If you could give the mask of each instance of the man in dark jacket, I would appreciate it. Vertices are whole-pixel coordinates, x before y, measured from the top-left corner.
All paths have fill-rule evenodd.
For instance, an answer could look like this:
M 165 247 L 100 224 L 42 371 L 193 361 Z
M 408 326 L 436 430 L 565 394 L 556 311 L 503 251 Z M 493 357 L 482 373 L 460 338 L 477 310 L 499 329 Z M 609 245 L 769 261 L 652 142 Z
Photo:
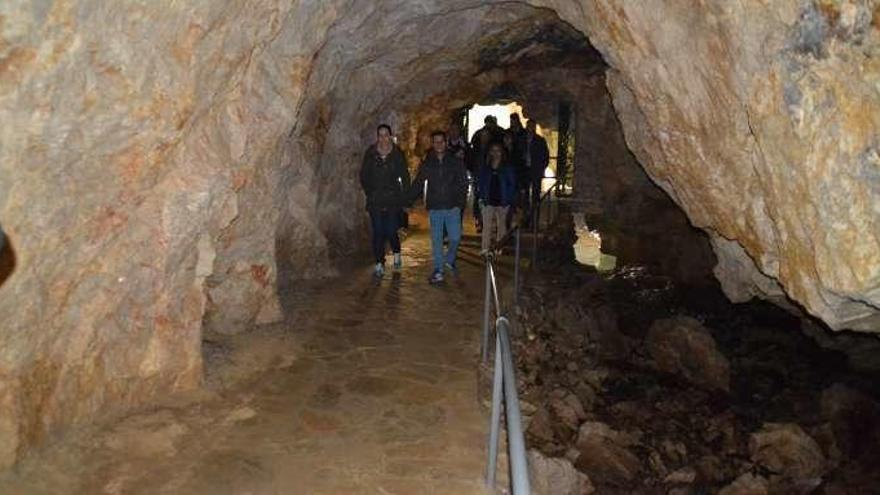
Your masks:
M 529 187 L 531 191 L 531 206 L 535 207 L 540 200 L 541 192 L 541 183 L 544 177 L 545 170 L 549 162 L 549 150 L 545 139 L 541 136 L 537 134 L 535 119 L 530 119 L 527 123 L 525 141 L 524 159 L 530 182 Z
M 444 267 L 454 273 L 456 272 L 456 255 L 461 236 L 461 211 L 465 206 L 467 195 L 467 173 L 464 163 L 447 150 L 446 134 L 442 131 L 433 131 L 432 136 L 432 149 L 420 167 L 412 186 L 411 197 L 416 200 L 424 190 L 426 207 L 429 213 L 433 260 L 433 272 L 429 282 L 440 283 L 444 278 Z M 444 256 L 443 249 L 444 229 L 448 235 L 449 246 Z
M 395 270 L 400 269 L 402 264 L 398 232 L 403 207 L 407 201 L 407 193 L 410 188 L 410 176 L 406 159 L 400 149 L 393 143 L 390 125 L 382 124 L 377 129 L 377 142 L 365 152 L 360 173 L 360 181 L 366 197 L 366 207 L 370 215 L 372 230 L 372 250 L 376 262 L 375 275 L 380 278 L 384 273 L 385 249 L 386 242 L 390 243 L 393 255 L 393 265 Z
M 481 134 L 486 134 L 486 142 L 489 143 L 502 140 L 505 130 L 498 125 L 496 116 L 488 115 L 484 118 L 484 126 L 475 132 L 472 142 L 480 142 L 479 139 Z M 489 149 L 484 149 L 483 152 L 487 153 Z
M 523 123 L 518 113 L 512 113 L 510 117 L 510 127 L 507 132 L 511 139 L 510 145 L 508 150 L 509 165 L 513 166 L 516 173 L 517 183 L 517 187 L 519 191 L 525 190 L 530 182 L 527 171 L 525 167 L 524 152 L 526 144 L 526 131 L 522 124 Z

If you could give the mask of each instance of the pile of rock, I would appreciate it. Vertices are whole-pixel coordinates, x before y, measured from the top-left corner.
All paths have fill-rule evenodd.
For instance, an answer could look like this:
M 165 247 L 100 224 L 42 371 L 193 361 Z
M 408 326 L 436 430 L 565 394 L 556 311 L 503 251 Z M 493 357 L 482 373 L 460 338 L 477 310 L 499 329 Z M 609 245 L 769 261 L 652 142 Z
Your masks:
M 670 311 L 672 295 L 663 293 L 664 281 L 638 281 L 655 289 L 619 294 L 612 281 L 590 274 L 569 275 L 548 273 L 527 285 L 516 314 L 519 327 L 514 340 L 523 409 L 535 493 L 724 493 L 728 495 L 752 493 L 809 493 L 832 486 L 852 490 L 870 482 L 870 463 L 865 456 L 880 453 L 880 407 L 873 398 L 837 384 L 824 391 L 819 383 L 810 398 L 781 386 L 789 396 L 800 397 L 784 412 L 777 405 L 764 411 L 753 401 L 740 401 L 740 385 L 753 379 L 738 374 L 753 371 L 735 348 L 724 348 L 705 324 L 690 315 Z M 874 446 L 859 440 L 852 427 L 862 424 L 876 429 L 869 436 Z M 646 308 L 636 314 L 621 313 L 621 308 Z

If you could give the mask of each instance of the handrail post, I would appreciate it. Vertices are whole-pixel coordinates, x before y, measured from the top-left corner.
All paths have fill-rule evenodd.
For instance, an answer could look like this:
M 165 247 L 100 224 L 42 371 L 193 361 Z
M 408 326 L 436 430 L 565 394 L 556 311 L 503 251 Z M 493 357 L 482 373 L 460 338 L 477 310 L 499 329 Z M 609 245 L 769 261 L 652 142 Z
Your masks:
M 517 228 L 515 235 L 515 254 L 514 277 L 514 300 L 515 304 L 518 304 L 519 290 L 520 283 L 519 282 L 520 260 L 521 236 L 521 229 Z
M 491 294 L 492 289 L 491 280 L 490 260 L 487 257 L 486 264 L 485 297 L 484 303 L 483 322 L 483 327 L 481 347 L 482 362 L 486 362 L 488 358 L 489 324 L 490 326 Z
M 486 479 L 487 486 L 490 490 L 494 490 L 497 465 L 497 457 L 499 442 L 500 419 L 502 403 L 502 385 L 503 369 L 500 339 L 496 333 L 495 360 L 492 402 L 490 430 Z

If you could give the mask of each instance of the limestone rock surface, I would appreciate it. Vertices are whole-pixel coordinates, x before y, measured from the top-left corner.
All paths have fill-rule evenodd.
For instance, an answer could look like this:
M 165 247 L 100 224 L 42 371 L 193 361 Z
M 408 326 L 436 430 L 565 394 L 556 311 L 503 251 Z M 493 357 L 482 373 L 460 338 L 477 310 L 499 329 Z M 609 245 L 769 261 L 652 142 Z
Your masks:
M 562 17 L 586 32 L 612 68 L 608 83 L 630 147 L 651 176 L 685 211 L 693 224 L 713 234 L 720 265 L 754 265 L 754 270 L 720 270 L 722 285 L 733 300 L 743 300 L 755 294 L 775 298 L 779 293 L 778 286 L 788 297 L 833 328 L 880 331 L 880 161 L 877 138 L 880 122 L 878 2 L 850 0 L 747 2 L 708 1 L 695 6 L 671 0 L 649 2 L 544 0 L 533 3 L 555 8 Z M 740 245 L 741 251 L 724 247 L 729 241 Z
M 155 397 L 196 387 L 201 379 L 200 341 L 203 318 L 225 329 L 280 318 L 276 296 L 276 231 L 283 217 L 297 214 L 308 219 L 308 195 L 281 202 L 289 192 L 280 190 L 292 161 L 278 137 L 286 135 L 305 85 L 300 72 L 320 45 L 339 2 L 297 6 L 277 1 L 108 3 L 83 0 L 75 2 L 4 2 L 0 7 L 0 121 L 0 212 L 16 265 L 0 287 L 0 311 L 4 324 L 0 338 L 0 400 L 5 410 L 0 433 L 0 467 L 13 461 L 26 446 L 38 443 L 58 427 L 149 402 Z M 305 221 L 301 228 L 311 230 L 318 241 L 324 238 L 314 221 Z M 314 30 L 303 32 L 306 17 Z

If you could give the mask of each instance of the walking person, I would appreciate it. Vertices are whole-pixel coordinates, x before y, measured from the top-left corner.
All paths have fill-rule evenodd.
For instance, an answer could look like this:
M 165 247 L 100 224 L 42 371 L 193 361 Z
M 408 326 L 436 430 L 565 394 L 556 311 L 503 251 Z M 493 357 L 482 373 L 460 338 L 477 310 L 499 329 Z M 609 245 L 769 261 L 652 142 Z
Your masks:
M 512 113 L 510 116 L 510 127 L 507 131 L 505 137 L 505 145 L 508 149 L 508 164 L 514 167 L 515 171 L 520 174 L 524 166 L 524 155 L 526 143 L 526 131 L 522 124 L 522 121 L 518 113 Z M 508 145 L 508 135 L 510 140 Z
M 549 163 L 549 150 L 545 139 L 537 133 L 536 124 L 533 118 L 527 122 L 526 128 L 524 158 L 529 181 L 527 189 L 530 190 L 531 207 L 535 208 L 540 200 L 541 194 L 541 186 L 544 176 L 545 170 Z
M 495 142 L 490 145 L 487 163 L 483 165 L 480 171 L 478 186 L 478 192 L 481 205 L 483 229 L 482 234 L 482 252 L 488 251 L 493 242 L 499 242 L 506 234 L 506 225 L 508 212 L 515 199 L 516 193 L 516 180 L 515 169 L 510 163 L 501 143 Z
M 371 219 L 372 235 L 372 250 L 375 260 L 374 276 L 380 277 L 384 276 L 386 244 L 390 244 L 393 257 L 393 268 L 398 271 L 402 265 L 400 240 L 398 234 L 403 208 L 407 202 L 407 195 L 410 188 L 410 176 L 406 159 L 399 147 L 393 142 L 391 128 L 386 124 L 382 124 L 377 127 L 377 136 L 376 143 L 370 146 L 364 155 L 360 173 L 360 181 L 366 197 L 366 207 Z
M 486 143 L 502 140 L 503 135 L 506 131 L 498 125 L 496 116 L 488 115 L 484 119 L 484 126 L 477 130 L 472 139 L 472 143 L 479 143 L 482 135 L 486 134 Z M 483 150 L 484 154 L 487 150 Z
M 418 198 L 424 191 L 426 208 L 429 214 L 433 263 L 433 271 L 429 280 L 432 284 L 444 281 L 444 269 L 456 274 L 456 255 L 462 232 L 461 211 L 465 206 L 467 198 L 467 173 L 464 163 L 447 150 L 446 134 L 439 130 L 432 133 L 432 150 L 421 165 L 411 187 L 410 195 L 413 200 Z M 448 234 L 448 247 L 445 253 L 443 248 L 444 232 Z
M 482 224 L 478 194 L 476 194 L 476 187 L 482 167 L 486 162 L 489 150 L 489 145 L 491 136 L 489 132 L 483 132 L 475 134 L 475 138 L 472 147 L 471 153 L 468 157 L 467 168 L 474 186 L 474 190 L 472 206 L 472 212 L 474 219 L 474 227 L 479 234 L 482 230 Z
M 457 155 L 459 152 L 467 150 L 468 145 L 467 141 L 461 132 L 461 126 L 457 123 L 453 122 L 449 127 L 447 139 L 447 148 L 453 155 Z

